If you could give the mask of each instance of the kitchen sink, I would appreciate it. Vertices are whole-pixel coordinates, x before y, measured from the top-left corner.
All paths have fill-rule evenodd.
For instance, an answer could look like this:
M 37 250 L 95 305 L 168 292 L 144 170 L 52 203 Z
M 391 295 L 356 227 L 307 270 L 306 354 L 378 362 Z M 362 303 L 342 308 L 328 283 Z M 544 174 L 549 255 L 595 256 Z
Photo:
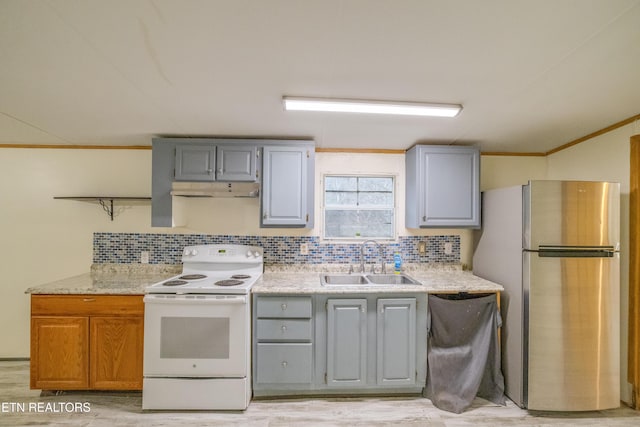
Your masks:
M 367 275 L 366 277 L 371 283 L 376 284 L 382 284 L 389 285 L 387 284 L 399 285 L 403 285 L 407 284 L 412 285 L 419 285 L 421 284 L 408 276 L 403 274 L 387 274 L 389 275 L 382 274 L 378 275 L 374 274 L 372 275 Z
M 365 286 L 416 285 L 421 285 L 421 283 L 404 274 L 397 275 L 393 274 L 323 274 L 320 276 L 321 280 L 321 285 L 326 286 L 350 286 L 354 285 Z
M 369 281 L 362 275 L 345 275 L 332 274 L 328 275 L 321 275 L 321 283 L 324 285 L 368 285 Z

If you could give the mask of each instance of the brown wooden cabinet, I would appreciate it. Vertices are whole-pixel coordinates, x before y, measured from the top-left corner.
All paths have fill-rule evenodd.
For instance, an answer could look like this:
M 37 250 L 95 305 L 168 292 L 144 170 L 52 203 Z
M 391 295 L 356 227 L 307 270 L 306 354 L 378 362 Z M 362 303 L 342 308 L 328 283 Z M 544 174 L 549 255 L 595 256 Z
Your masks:
M 30 387 L 34 389 L 59 390 L 142 390 L 143 339 L 143 320 L 144 308 L 142 295 L 31 295 L 31 370 Z
M 44 389 L 86 389 L 89 385 L 89 349 L 88 345 L 89 331 L 89 317 L 55 316 L 57 317 L 32 317 L 31 324 L 31 388 Z

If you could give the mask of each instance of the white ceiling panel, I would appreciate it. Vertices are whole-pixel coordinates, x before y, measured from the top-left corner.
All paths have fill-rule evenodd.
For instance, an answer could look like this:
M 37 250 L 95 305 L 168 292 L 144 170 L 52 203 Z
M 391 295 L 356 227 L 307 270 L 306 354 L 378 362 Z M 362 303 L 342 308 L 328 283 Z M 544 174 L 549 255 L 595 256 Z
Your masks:
M 636 76 L 640 65 L 640 0 L 308 0 L 110 0 L 2 0 L 0 8 L 0 112 L 21 125 L 0 126 L 0 141 L 17 140 L 24 143 L 146 145 L 157 135 L 195 135 L 311 137 L 322 147 L 404 149 L 417 142 L 476 143 L 485 151 L 543 152 L 640 113 L 640 85 Z M 455 119 L 412 118 L 285 112 L 280 104 L 283 95 L 461 103 L 465 110 Z

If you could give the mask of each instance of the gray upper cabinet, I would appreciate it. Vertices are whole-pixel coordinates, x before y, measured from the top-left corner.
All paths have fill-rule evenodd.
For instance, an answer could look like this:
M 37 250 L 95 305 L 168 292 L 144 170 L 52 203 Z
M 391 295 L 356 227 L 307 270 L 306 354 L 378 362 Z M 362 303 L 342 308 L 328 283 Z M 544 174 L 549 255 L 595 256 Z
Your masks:
M 254 182 L 258 180 L 257 166 L 257 161 L 258 149 L 256 145 L 250 145 L 231 144 L 227 145 L 217 145 L 216 174 L 216 180 L 221 181 L 245 181 Z
M 177 144 L 175 150 L 175 170 L 174 181 L 229 181 L 233 182 L 242 181 L 254 182 L 258 180 L 256 164 L 258 149 L 256 145 L 250 145 L 234 143 L 221 145 L 205 144 Z
M 264 146 L 263 151 L 263 174 L 261 202 L 262 206 L 261 227 L 313 227 L 313 162 L 314 156 L 313 147 L 305 146 Z
M 413 385 L 416 381 L 416 298 L 395 298 L 391 299 L 377 299 L 377 375 L 376 381 L 379 386 L 390 386 Z
M 476 147 L 416 145 L 406 152 L 406 211 L 405 224 L 407 228 L 447 227 L 480 228 L 480 152 Z
M 152 142 L 152 227 L 171 227 L 184 224 L 177 220 L 179 209 L 174 209 L 174 197 L 171 193 L 175 182 L 255 182 L 261 184 L 260 227 L 287 227 L 314 228 L 314 177 L 315 147 L 313 141 L 212 138 L 154 138 Z
M 175 153 L 175 172 L 174 179 L 177 181 L 215 181 L 216 147 L 213 145 L 184 144 L 176 146 Z
M 367 381 L 367 299 L 328 299 L 327 304 L 327 385 L 331 387 L 363 387 Z

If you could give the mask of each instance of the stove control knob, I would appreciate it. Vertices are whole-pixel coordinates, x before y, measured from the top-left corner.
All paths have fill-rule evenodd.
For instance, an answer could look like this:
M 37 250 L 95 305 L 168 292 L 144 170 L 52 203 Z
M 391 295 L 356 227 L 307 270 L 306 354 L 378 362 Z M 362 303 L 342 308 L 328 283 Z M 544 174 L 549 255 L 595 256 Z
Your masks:
M 256 251 L 255 250 L 254 255 L 256 258 L 260 257 L 260 255 L 258 251 Z
M 247 251 L 246 255 L 249 259 L 253 254 L 251 251 Z
M 198 251 L 195 249 L 194 249 L 191 251 L 191 255 L 194 256 L 198 254 Z

